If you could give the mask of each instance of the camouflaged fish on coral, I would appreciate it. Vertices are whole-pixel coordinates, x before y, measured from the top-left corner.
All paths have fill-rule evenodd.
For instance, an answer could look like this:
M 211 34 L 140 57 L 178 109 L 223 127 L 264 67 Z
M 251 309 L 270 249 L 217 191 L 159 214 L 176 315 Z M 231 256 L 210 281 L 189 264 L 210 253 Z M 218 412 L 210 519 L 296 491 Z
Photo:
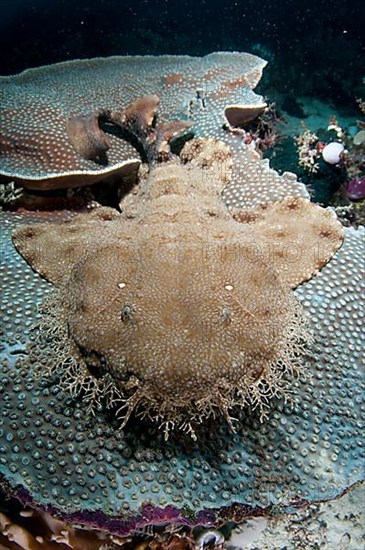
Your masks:
M 7 492 L 36 508 L 58 516 L 70 523 L 127 535 L 147 526 L 164 524 L 217 526 L 241 519 L 252 507 L 320 501 L 336 497 L 363 478 L 361 357 L 363 352 L 361 299 L 363 230 L 342 229 L 332 212 L 310 203 L 305 187 L 288 171 L 280 175 L 231 129 L 265 109 L 265 100 L 253 92 L 266 62 L 248 53 L 215 53 L 199 59 L 186 56 L 126 57 L 68 62 L 1 79 L 0 175 L 37 192 L 103 182 L 137 170 L 142 162 L 135 145 L 150 168 L 141 167 L 139 182 L 121 201 L 120 210 L 99 207 L 86 214 L 3 212 L 1 280 L 4 286 L 0 304 L 2 316 L 0 449 L 1 481 Z M 184 144 L 192 126 L 196 137 Z M 26 261 L 16 252 L 10 237 Z M 291 401 L 281 398 L 290 392 Z
M 81 397 L 90 410 L 102 403 L 115 410 L 123 428 L 133 413 L 156 421 L 167 437 L 172 429 L 187 431 L 196 439 L 195 426 L 222 413 L 233 429 L 233 410 L 235 406 L 259 408 L 262 420 L 266 415 L 270 399 L 285 392 L 287 378 L 299 372 L 299 359 L 309 338 L 305 317 L 291 290 L 316 274 L 342 244 L 343 228 L 332 213 L 301 198 L 289 197 L 272 205 L 265 204 L 253 210 L 228 210 L 220 197 L 228 176 L 222 165 L 229 166 L 231 158 L 229 147 L 218 140 L 193 139 L 186 144 L 178 157 L 171 154 L 168 143 L 188 126 L 178 122 L 155 124 L 159 100 L 155 95 L 137 99 L 121 113 L 103 112 L 109 121 L 130 132 L 142 145 L 150 164 L 149 174 L 139 183 L 138 193 L 124 198 L 121 214 L 104 207 L 58 224 L 26 225 L 15 232 L 13 240 L 18 250 L 34 269 L 58 288 L 43 305 L 44 317 L 40 330 L 40 348 L 45 341 L 52 352 L 45 369 L 60 373 L 62 385 Z M 88 157 L 102 155 L 107 137 L 100 128 L 96 116 L 70 119 L 69 137 L 76 150 Z

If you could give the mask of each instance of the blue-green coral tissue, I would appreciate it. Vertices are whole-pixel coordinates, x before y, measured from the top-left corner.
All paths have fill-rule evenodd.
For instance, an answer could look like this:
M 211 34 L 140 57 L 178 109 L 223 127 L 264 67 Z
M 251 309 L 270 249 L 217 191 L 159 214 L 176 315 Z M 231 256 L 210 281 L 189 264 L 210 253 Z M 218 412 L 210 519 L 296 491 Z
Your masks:
M 123 431 L 103 417 L 86 415 L 82 403 L 59 390 L 52 380 L 36 379 L 32 370 L 25 366 L 26 346 L 32 335 L 32 325 L 37 322 L 37 305 L 50 288 L 17 253 L 11 243 L 11 232 L 21 223 L 32 221 L 23 216 L 2 214 L 1 240 L 2 336 L 0 385 L 2 414 L 0 421 L 0 460 L 2 480 L 11 491 L 25 500 L 69 519 L 75 518 L 124 533 L 138 525 L 172 519 L 176 522 L 196 522 L 214 524 L 222 513 L 233 504 L 266 507 L 272 504 L 287 504 L 303 501 L 319 501 L 333 498 L 363 478 L 362 397 L 363 386 L 361 368 L 362 322 L 361 296 L 364 229 L 347 229 L 343 246 L 332 260 L 315 278 L 299 287 L 296 292 L 315 330 L 315 341 L 306 360 L 309 377 L 294 382 L 293 403 L 284 404 L 281 400 L 273 404 L 267 421 L 260 423 L 255 413 L 238 412 L 237 433 L 230 433 L 225 423 L 216 422 L 202 430 L 197 443 L 176 437 L 165 443 L 161 435 L 132 423 Z

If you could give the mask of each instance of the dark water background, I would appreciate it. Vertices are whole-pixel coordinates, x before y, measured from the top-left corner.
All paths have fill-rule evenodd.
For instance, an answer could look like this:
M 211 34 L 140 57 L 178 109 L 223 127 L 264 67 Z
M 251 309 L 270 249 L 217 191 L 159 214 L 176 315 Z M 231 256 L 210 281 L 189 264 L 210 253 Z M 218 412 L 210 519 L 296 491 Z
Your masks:
M 264 83 L 266 94 L 273 90 L 289 96 L 298 95 L 316 96 L 350 108 L 355 107 L 355 98 L 360 95 L 364 72 L 365 44 L 365 8 L 361 0 L 318 0 L 309 2 L 305 0 L 262 1 L 258 0 L 211 0 L 207 1 L 185 0 L 129 0 L 0 0 L 0 74 L 11 74 L 27 68 L 69 59 L 120 54 L 162 54 L 167 53 L 200 55 L 219 50 L 237 50 L 254 52 L 270 60 L 269 68 L 265 72 Z

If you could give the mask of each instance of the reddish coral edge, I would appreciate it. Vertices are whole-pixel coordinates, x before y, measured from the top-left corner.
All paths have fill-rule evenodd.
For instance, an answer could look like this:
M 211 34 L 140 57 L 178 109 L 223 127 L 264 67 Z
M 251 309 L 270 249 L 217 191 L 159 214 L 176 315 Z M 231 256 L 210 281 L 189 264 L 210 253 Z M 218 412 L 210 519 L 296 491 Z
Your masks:
M 273 504 L 266 508 L 248 506 L 244 504 L 236 503 L 226 507 L 203 510 L 196 515 L 185 512 L 170 504 L 164 508 L 156 507 L 151 504 L 144 505 L 138 515 L 127 517 L 109 517 L 101 511 L 80 511 L 69 514 L 64 514 L 54 507 L 37 504 L 25 488 L 19 487 L 12 489 L 9 484 L 0 474 L 0 487 L 6 495 L 17 499 L 21 504 L 51 515 L 74 526 L 87 527 L 107 532 L 119 536 L 127 536 L 146 527 L 152 525 L 156 527 L 168 524 L 176 526 L 185 526 L 189 528 L 201 527 L 218 528 L 228 523 L 240 523 L 247 517 L 269 515 L 273 510 Z M 326 499 L 313 501 L 298 499 L 280 507 L 281 511 L 289 512 L 294 509 L 303 507 L 310 504 L 319 504 L 327 501 Z M 330 500 L 337 500 L 363 482 L 357 481 Z
M 143 506 L 139 514 L 126 517 L 109 517 L 101 511 L 80 511 L 65 515 L 56 508 L 36 503 L 25 488 L 19 487 L 12 489 L 7 481 L 0 474 L 0 487 L 8 497 L 16 498 L 23 505 L 48 514 L 74 526 L 86 526 L 92 529 L 99 529 L 120 536 L 127 536 L 150 525 L 156 526 L 170 524 L 193 528 L 198 526 L 207 527 L 218 527 L 230 521 L 236 522 L 233 518 L 229 519 L 229 510 L 234 511 L 234 516 L 238 515 L 242 517 L 265 514 L 265 509 L 253 508 L 239 504 L 225 508 L 204 510 L 195 515 L 184 512 L 176 507 L 171 505 L 162 508 L 147 504 Z

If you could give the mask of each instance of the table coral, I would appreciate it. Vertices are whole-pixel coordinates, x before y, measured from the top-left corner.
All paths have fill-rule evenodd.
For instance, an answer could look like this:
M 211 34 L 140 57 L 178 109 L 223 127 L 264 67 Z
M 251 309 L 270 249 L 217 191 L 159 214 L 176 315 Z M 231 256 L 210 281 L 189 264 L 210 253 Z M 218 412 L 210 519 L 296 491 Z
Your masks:
M 57 262 L 52 264 L 52 251 L 27 245 L 46 235 L 43 224 L 29 232 L 20 228 L 29 222 L 44 221 L 44 214 L 3 214 L 1 279 L 4 286 L 1 314 L 3 318 L 2 368 L 0 374 L 3 414 L 0 421 L 0 458 L 3 485 L 24 502 L 63 517 L 67 522 L 91 525 L 124 535 L 150 524 L 221 525 L 224 521 L 239 521 L 249 507 L 332 499 L 362 478 L 363 443 L 361 438 L 361 360 L 362 312 L 361 303 L 363 230 L 346 229 L 344 245 L 315 277 L 294 290 L 314 330 L 314 339 L 300 363 L 307 373 L 307 378 L 300 375 L 291 384 L 293 394 L 291 403 L 273 398 L 267 420 L 260 422 L 259 411 L 234 408 L 235 433 L 230 433 L 224 420 L 209 418 L 197 429 L 197 441 L 173 431 L 168 440 L 147 420 L 134 419 L 121 430 L 119 421 L 97 406 L 93 417 L 85 410 L 85 402 L 60 389 L 57 373 L 54 378 L 39 377 L 39 369 L 47 369 L 49 349 L 45 340 L 40 354 L 40 342 L 32 326 L 42 323 L 42 311 L 36 309 L 52 287 L 19 258 L 11 243 L 11 234 L 15 228 L 19 239 L 19 245 L 35 268 L 58 284 L 64 285 L 68 265 L 76 261 L 80 274 L 87 276 L 91 254 L 83 256 L 83 251 L 96 242 L 88 228 L 94 227 L 101 240 L 117 243 L 111 228 L 126 226 L 136 227 L 138 218 L 142 228 L 145 221 L 149 233 L 156 239 L 162 222 L 178 228 L 182 220 L 192 221 L 188 205 L 174 204 L 174 189 L 166 176 L 174 174 L 174 183 L 185 192 L 187 187 L 196 189 L 190 198 L 193 204 L 195 196 L 196 221 L 186 225 L 193 236 L 198 235 L 199 222 L 213 228 L 215 216 L 224 228 L 240 235 L 250 234 L 251 229 L 258 239 L 281 238 L 299 226 L 298 240 L 306 232 L 329 244 L 329 252 L 319 246 L 319 257 L 307 255 L 291 263 L 289 270 L 282 269 L 280 253 L 275 261 L 275 270 L 289 275 L 283 287 L 278 287 L 283 296 L 290 296 L 290 289 L 317 272 L 338 246 L 342 235 L 335 236 L 338 223 L 328 211 L 321 222 L 318 207 L 309 204 L 303 186 L 289 173 L 279 176 L 255 152 L 247 150 L 235 136 L 224 133 L 217 111 L 202 108 L 191 115 L 199 138 L 218 138 L 223 142 L 212 165 L 199 154 L 203 141 L 190 146 L 182 155 L 185 165 L 176 162 L 155 167 L 134 196 L 123 203 L 125 210 L 121 215 L 100 210 L 88 217 L 49 227 L 50 243 L 56 244 L 60 259 L 66 257 L 65 272 Z M 218 203 L 219 193 L 227 174 L 211 177 L 222 159 L 228 167 L 229 183 L 222 194 L 236 220 Z M 120 265 L 110 262 L 107 275 L 123 286 L 124 279 L 119 280 Z M 80 248 L 68 249 L 72 256 L 67 258 L 67 246 L 82 241 Z M 163 182 L 167 193 L 162 195 L 154 183 Z M 163 217 L 164 212 L 180 220 L 178 225 Z M 278 227 L 282 209 L 288 222 Z M 128 323 L 131 311 L 118 310 Z M 311 213 L 303 216 L 299 225 L 294 221 L 301 212 Z M 142 276 L 142 288 L 152 283 Z M 200 169 L 199 185 L 196 185 L 196 170 Z M 147 210 L 152 198 L 156 210 Z M 104 252 L 94 245 L 103 262 Z M 165 210 L 158 204 L 166 198 Z M 53 338 L 60 336 L 56 325 Z M 62 242 L 56 236 L 64 231 Z M 199 194 L 199 187 L 210 192 Z M 76 227 L 76 233 L 64 229 Z M 264 209 L 263 204 L 277 203 Z
M 115 57 L 69 62 L 28 70 L 18 75 L 0 78 L 0 94 L 1 98 L 0 115 L 2 122 L 0 137 L 0 175 L 19 182 L 29 189 L 50 189 L 88 185 L 100 180 L 118 177 L 138 168 L 141 161 L 130 143 L 111 133 L 96 144 L 74 145 L 78 126 L 87 124 L 89 129 L 96 129 L 98 114 L 106 110 L 121 111 L 142 94 L 157 94 L 161 99 L 163 106 L 161 113 L 162 119 L 190 118 L 205 109 L 209 114 L 207 118 L 223 117 L 223 111 L 229 97 L 231 104 L 262 105 L 262 99 L 251 91 L 260 78 L 266 62 L 256 56 L 244 53 L 214 53 L 204 57 L 176 56 Z

